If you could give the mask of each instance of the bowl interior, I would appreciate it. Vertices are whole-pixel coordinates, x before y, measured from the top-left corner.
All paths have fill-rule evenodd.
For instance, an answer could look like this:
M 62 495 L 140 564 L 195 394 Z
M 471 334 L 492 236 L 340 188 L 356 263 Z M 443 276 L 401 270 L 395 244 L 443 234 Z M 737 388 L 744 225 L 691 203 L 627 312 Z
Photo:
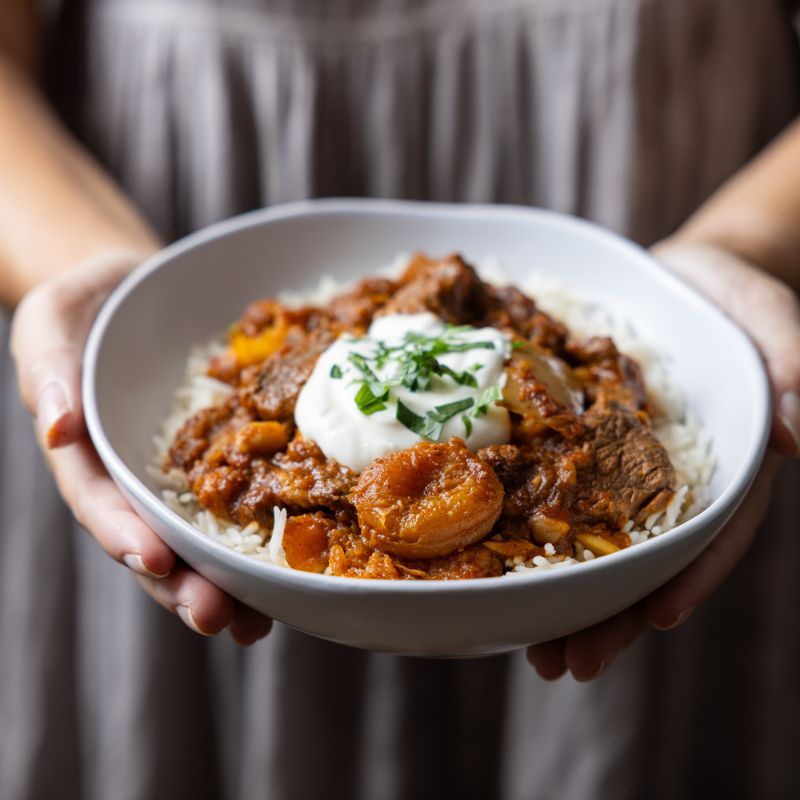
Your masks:
M 531 270 L 550 275 L 575 292 L 629 321 L 639 335 L 667 357 L 671 375 L 712 437 L 717 464 L 711 487 L 714 500 L 720 497 L 753 456 L 765 427 L 765 387 L 762 370 L 748 341 L 729 322 L 688 289 L 668 275 L 641 250 L 593 226 L 547 212 L 501 207 L 445 206 L 348 201 L 250 214 L 196 235 L 160 254 L 121 287 L 105 314 L 105 330 L 97 348 L 94 372 L 97 414 L 109 443 L 136 478 L 155 492 L 145 467 L 152 457 L 152 438 L 169 409 L 171 395 L 181 379 L 190 348 L 220 335 L 251 301 L 284 290 L 314 287 L 324 273 L 346 281 L 375 271 L 401 253 L 422 250 L 435 255 L 458 251 L 475 264 L 495 257 L 512 279 L 522 281 Z

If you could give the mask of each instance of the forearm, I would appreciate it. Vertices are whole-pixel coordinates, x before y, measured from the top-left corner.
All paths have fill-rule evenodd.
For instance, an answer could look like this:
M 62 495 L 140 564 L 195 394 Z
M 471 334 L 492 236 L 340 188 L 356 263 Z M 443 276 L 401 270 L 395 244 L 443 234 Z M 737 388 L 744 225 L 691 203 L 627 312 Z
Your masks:
M 156 238 L 147 224 L 105 173 L 69 134 L 48 106 L 33 80 L 9 58 L 0 53 L 0 302 L 13 306 L 30 289 L 73 265 L 111 251 L 126 251 L 146 255 L 157 246 Z
M 696 212 L 674 237 L 682 241 L 719 246 L 751 263 L 758 265 L 800 292 L 800 118 L 789 127 L 753 161 L 737 173 Z

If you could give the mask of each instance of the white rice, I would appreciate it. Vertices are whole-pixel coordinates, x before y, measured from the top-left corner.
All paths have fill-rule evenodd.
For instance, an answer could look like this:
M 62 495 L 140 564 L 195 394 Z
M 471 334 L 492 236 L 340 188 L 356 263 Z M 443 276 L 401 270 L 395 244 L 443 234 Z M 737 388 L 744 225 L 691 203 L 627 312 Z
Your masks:
M 710 438 L 691 411 L 686 408 L 679 388 L 670 382 L 664 360 L 657 350 L 641 339 L 626 321 L 612 318 L 610 314 L 571 293 L 551 278 L 534 274 L 518 287 L 535 299 L 538 306 L 565 324 L 573 334 L 582 337 L 607 335 L 612 337 L 620 351 L 634 358 L 642 368 L 652 410 L 653 432 L 666 449 L 674 468 L 679 489 L 666 509 L 648 518 L 639 530 L 630 520 L 623 529 L 634 545 L 666 532 L 697 514 L 710 503 L 709 485 L 715 464 Z M 272 531 L 252 522 L 243 529 L 217 517 L 200 507 L 180 471 L 163 472 L 162 468 L 169 445 L 180 427 L 190 415 L 201 409 L 225 400 L 232 392 L 231 386 L 205 375 L 209 361 L 225 349 L 222 342 L 217 341 L 195 349 L 190 354 L 184 379 L 174 395 L 172 408 L 154 441 L 154 459 L 148 470 L 167 505 L 201 532 L 244 555 L 289 568 L 281 545 L 287 511 L 275 507 Z M 576 542 L 574 558 L 556 555 L 553 545 L 545 545 L 544 554 L 525 562 L 520 556 L 506 560 L 507 575 L 554 569 L 592 560 L 597 556 Z M 315 289 L 305 293 L 283 293 L 277 298 L 286 305 L 322 304 L 348 286 L 326 275 Z M 479 270 L 481 277 L 497 285 L 509 284 L 508 278 L 494 261 L 486 261 Z M 377 274 L 398 275 L 409 259 L 402 254 Z

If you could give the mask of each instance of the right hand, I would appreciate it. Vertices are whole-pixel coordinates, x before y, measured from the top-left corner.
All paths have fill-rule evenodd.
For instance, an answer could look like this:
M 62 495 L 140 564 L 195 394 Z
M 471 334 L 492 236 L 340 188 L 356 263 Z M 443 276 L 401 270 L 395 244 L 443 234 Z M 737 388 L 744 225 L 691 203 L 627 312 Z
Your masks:
M 23 298 L 17 309 L 11 330 L 11 350 L 15 361 L 22 398 L 35 420 L 38 438 L 61 493 L 78 522 L 92 534 L 108 555 L 133 571 L 146 591 L 165 608 L 177 614 L 191 629 L 210 636 L 229 626 L 232 637 L 241 644 L 251 644 L 268 634 L 272 621 L 237 601 L 185 565 L 134 512 L 106 472 L 88 436 L 82 414 L 80 381 L 82 354 L 89 329 L 104 300 L 123 277 L 141 260 L 141 253 L 115 252 L 79 265 L 37 287 Z

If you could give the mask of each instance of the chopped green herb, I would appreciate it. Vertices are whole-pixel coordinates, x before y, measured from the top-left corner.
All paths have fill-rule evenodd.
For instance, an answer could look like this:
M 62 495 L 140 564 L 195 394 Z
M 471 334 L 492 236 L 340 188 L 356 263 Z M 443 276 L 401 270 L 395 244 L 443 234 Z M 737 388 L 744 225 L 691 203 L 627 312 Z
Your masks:
M 480 341 L 478 342 L 450 343 L 445 343 L 446 350 L 443 352 L 465 352 L 477 349 L 484 349 L 495 350 L 495 344 L 490 341 Z
M 493 386 L 483 391 L 474 409 L 473 416 L 482 415 L 486 413 L 491 405 L 502 399 L 503 395 L 499 386 Z
M 502 398 L 502 392 L 498 386 L 493 386 L 484 391 L 475 405 L 471 406 L 467 414 L 462 415 L 461 419 L 465 428 L 467 437 L 471 436 L 472 428 L 472 420 L 487 413 L 491 405 Z
M 348 360 L 361 372 L 364 382 L 369 386 L 370 390 L 376 397 L 380 397 L 387 393 L 386 383 L 380 381 L 368 364 L 365 357 L 358 353 L 352 352 L 348 354 Z
M 407 428 L 421 437 L 434 441 L 438 441 L 441 435 L 444 424 L 433 419 L 428 415 L 422 417 L 418 415 L 406 406 L 398 398 L 397 405 L 396 419 Z
M 468 386 L 473 388 L 477 388 L 477 379 L 468 371 L 458 373 L 444 365 L 439 365 L 439 368 L 434 372 L 438 375 L 446 375 L 460 385 Z
M 371 352 L 349 352 L 348 360 L 358 373 L 353 384 L 360 384 L 355 400 L 359 410 L 368 415 L 384 410 L 392 399 L 391 394 L 392 387 L 403 387 L 413 392 L 429 390 L 435 377 L 458 385 L 477 389 L 478 383 L 475 374 L 485 366 L 479 361 L 464 371 L 456 371 L 438 359 L 443 355 L 481 349 L 496 349 L 493 341 L 458 341 L 459 335 L 477 330 L 469 325 L 453 326 L 448 324 L 438 336 L 432 336 L 411 332 L 405 335 L 401 344 L 389 345 L 384 342 L 375 342 Z M 482 393 L 479 399 L 469 398 L 438 406 L 423 416 L 418 415 L 398 400 L 396 418 L 406 427 L 422 437 L 436 441 L 441 437 L 444 423 L 460 414 L 468 437 L 472 430 L 472 420 L 488 411 L 490 405 L 503 397 L 498 387 L 492 387 Z M 329 371 L 332 378 L 343 378 L 343 371 L 337 364 Z
M 435 407 L 434 411 L 428 412 L 427 416 L 439 422 L 444 423 L 461 412 L 471 408 L 474 404 L 473 398 L 466 398 L 466 399 L 445 404 Z
M 380 395 L 375 395 L 367 383 L 363 383 L 360 388 L 355 397 L 355 401 L 360 411 L 366 415 L 370 415 L 386 408 L 385 402 L 388 400 L 388 390 Z
M 525 347 L 526 343 L 524 341 L 518 340 L 514 340 L 511 344 L 511 349 L 514 350 L 520 349 Z

